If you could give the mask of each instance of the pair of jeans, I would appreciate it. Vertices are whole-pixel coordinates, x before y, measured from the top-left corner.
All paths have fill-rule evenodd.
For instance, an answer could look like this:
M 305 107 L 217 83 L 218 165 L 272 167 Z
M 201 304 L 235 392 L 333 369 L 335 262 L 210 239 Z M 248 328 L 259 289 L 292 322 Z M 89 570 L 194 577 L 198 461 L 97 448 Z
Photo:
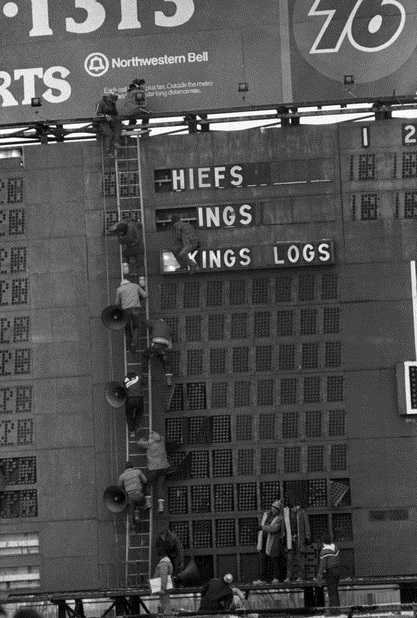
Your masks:
M 330 569 L 332 568 L 326 570 L 324 577 L 327 587 L 330 607 L 340 607 L 340 602 L 338 588 L 339 579 L 340 579 L 339 569 Z
M 292 549 L 287 551 L 287 577 L 291 580 L 299 578 L 304 579 L 305 573 L 305 553 L 297 549 Z
M 280 548 L 277 556 L 271 557 L 263 552 L 261 554 L 261 580 L 266 581 L 273 579 L 277 579 L 280 581 L 284 581 L 286 574 L 286 562 L 284 550 Z
M 126 419 L 127 424 L 129 432 L 135 431 L 137 427 L 144 410 L 144 401 L 143 396 L 136 396 L 134 397 L 128 397 L 125 405 Z

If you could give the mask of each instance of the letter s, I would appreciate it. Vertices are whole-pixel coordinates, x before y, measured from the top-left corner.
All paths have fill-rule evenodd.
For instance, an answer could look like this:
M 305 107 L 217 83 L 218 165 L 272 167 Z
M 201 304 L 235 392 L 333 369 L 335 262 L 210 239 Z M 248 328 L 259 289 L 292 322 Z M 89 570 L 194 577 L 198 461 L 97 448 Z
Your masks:
M 59 74 L 61 78 L 65 78 L 71 73 L 66 67 L 60 66 L 52 66 L 45 71 L 43 78 L 44 83 L 48 88 L 43 95 L 43 98 L 50 103 L 60 103 L 69 99 L 71 95 L 71 84 L 64 79 L 60 79 L 54 76 L 55 73 Z M 60 93 L 58 95 L 53 95 L 52 88 Z
M 191 19 L 195 11 L 194 0 L 165 0 L 163 1 L 176 5 L 175 13 L 169 17 L 165 15 L 162 11 L 155 11 L 155 25 L 162 27 L 176 27 L 182 25 Z
M 248 266 L 252 263 L 251 262 L 250 248 L 243 248 L 239 250 L 239 254 L 240 264 L 242 266 Z
M 253 218 L 251 212 L 252 208 L 250 204 L 242 204 L 239 209 L 239 213 L 241 217 L 239 222 L 243 225 L 248 225 L 252 222 Z
M 327 262 L 331 259 L 331 255 L 329 243 L 320 243 L 318 247 L 319 259 L 323 262 Z
M 242 167 L 239 165 L 234 165 L 230 170 L 230 174 L 233 180 L 231 180 L 231 184 L 235 186 L 241 186 L 243 182 L 243 176 L 241 172 L 242 172 Z

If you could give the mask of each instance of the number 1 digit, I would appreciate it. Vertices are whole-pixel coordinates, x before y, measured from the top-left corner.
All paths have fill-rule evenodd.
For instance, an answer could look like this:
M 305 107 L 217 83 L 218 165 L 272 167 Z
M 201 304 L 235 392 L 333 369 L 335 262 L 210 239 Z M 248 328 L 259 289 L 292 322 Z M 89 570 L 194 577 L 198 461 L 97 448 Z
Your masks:
M 49 11 L 48 0 L 31 0 L 32 22 L 32 28 L 29 32 L 29 36 L 45 36 L 52 35 L 53 32 L 49 24 Z

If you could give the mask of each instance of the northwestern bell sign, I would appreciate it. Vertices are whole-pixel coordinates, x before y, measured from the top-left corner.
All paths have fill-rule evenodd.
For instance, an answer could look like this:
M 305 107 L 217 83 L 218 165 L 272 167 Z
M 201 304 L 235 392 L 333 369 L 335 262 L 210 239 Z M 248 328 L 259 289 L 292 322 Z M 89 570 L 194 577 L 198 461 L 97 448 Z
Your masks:
M 3 3 L 0 9 L 1 43 L 0 86 L 1 124 L 32 120 L 75 119 L 90 117 L 94 114 L 96 102 L 104 92 L 115 91 L 122 98 L 131 79 L 139 77 L 146 79 L 149 107 L 157 113 L 208 110 L 215 111 L 286 104 L 353 101 L 389 97 L 413 97 L 416 93 L 417 3 L 413 0 L 146 0 L 17 0 Z M 42 102 L 41 110 L 31 108 L 31 100 L 38 96 Z

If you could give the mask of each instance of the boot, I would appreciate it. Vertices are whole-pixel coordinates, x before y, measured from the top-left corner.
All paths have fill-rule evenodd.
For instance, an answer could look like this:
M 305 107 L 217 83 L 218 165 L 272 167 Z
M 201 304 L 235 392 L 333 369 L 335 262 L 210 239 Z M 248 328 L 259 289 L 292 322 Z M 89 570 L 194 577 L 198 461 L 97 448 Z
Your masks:
M 152 496 L 150 495 L 145 495 L 145 504 L 144 509 L 146 509 L 147 510 L 152 508 Z
M 163 513 L 164 511 L 164 506 L 165 500 L 163 499 L 158 499 L 158 511 L 159 513 Z

